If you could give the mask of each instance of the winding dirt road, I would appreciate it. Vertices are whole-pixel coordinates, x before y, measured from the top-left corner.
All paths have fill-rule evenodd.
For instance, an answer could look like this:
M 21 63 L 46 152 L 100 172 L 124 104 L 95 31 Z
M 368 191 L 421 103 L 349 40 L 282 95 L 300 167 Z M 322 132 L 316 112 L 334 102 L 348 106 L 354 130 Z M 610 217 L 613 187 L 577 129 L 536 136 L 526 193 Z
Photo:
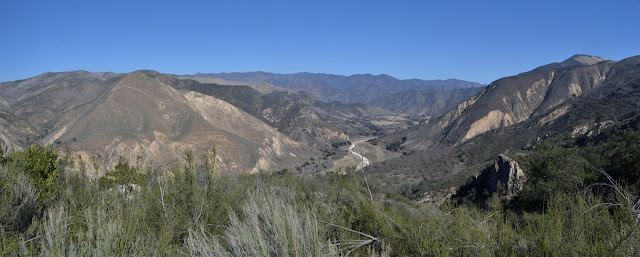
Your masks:
M 354 151 L 353 150 L 357 145 L 357 144 L 371 139 L 369 138 L 370 139 L 365 139 L 356 141 L 351 144 L 348 149 L 349 152 L 353 155 L 354 155 L 357 160 L 360 160 L 360 162 L 356 167 L 356 171 L 361 169 L 369 165 L 370 163 L 368 159 L 361 154 Z

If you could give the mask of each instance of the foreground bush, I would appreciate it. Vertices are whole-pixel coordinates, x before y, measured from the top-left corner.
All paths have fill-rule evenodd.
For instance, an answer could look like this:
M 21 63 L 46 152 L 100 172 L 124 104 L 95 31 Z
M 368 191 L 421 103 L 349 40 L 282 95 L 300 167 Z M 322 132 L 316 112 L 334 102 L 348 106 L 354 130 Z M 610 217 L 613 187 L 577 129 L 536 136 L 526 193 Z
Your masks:
M 207 233 L 202 227 L 197 230 L 190 230 L 187 239 L 187 247 L 191 255 L 200 256 L 211 256 L 215 255 L 224 256 L 324 256 L 337 254 L 337 249 L 328 243 L 323 232 L 327 230 L 316 218 L 313 212 L 305 206 L 296 206 L 289 190 L 276 191 L 272 189 L 261 189 L 247 194 L 247 201 L 242 208 L 242 221 L 234 211 L 230 212 L 230 225 L 220 239 Z M 220 241 L 224 241 L 227 250 Z
M 165 171 L 150 171 L 143 175 L 123 161 L 110 173 L 113 179 L 100 182 L 55 166 L 23 164 L 50 162 L 55 152 L 36 147 L 36 155 L 23 152 L 10 153 L 0 166 L 0 256 L 36 255 L 49 256 L 341 256 L 626 256 L 639 254 L 640 232 L 638 225 L 640 207 L 634 194 L 635 186 L 625 187 L 610 177 L 595 188 L 585 185 L 557 185 L 541 188 L 546 183 L 552 183 L 543 174 L 536 179 L 535 189 L 545 189 L 540 208 L 513 208 L 514 204 L 492 195 L 483 205 L 446 203 L 441 206 L 418 204 L 400 195 L 369 184 L 363 176 L 354 174 L 298 177 L 287 174 L 226 175 L 216 172 L 210 160 L 197 165 L 192 159 L 182 166 L 171 167 Z M 562 167 L 569 162 L 556 161 L 571 155 L 548 150 L 532 159 L 531 165 L 543 172 L 568 172 L 590 179 L 594 176 L 582 166 L 572 171 Z M 58 174 L 53 184 L 41 183 L 46 180 L 34 179 L 33 174 Z M 33 172 L 33 167 L 48 167 L 40 170 L 60 172 Z

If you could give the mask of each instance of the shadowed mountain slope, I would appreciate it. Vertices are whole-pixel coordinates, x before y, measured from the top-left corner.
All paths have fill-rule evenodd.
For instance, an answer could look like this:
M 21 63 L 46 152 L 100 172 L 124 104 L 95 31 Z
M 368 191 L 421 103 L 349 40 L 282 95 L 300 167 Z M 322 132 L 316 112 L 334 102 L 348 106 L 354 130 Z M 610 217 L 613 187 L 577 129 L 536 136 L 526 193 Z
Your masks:
M 0 111 L 0 143 L 3 150 L 22 150 L 25 143 L 35 141 L 38 137 L 40 129 L 30 123 L 26 120 L 6 111 Z
M 185 77 L 177 77 L 180 79 L 189 79 L 197 81 L 204 84 L 228 85 L 229 86 L 248 86 L 258 91 L 263 94 L 268 94 L 276 92 L 281 92 L 294 93 L 298 92 L 303 93 L 308 93 L 304 91 L 299 91 L 287 88 L 281 87 L 265 82 L 255 82 L 237 81 L 227 80 L 219 78 L 213 77 L 201 77 L 187 76 Z
M 177 81 L 172 77 L 166 76 L 162 78 L 175 84 L 177 89 L 198 92 L 218 98 L 230 103 L 248 113 L 260 119 L 276 128 L 282 133 L 295 140 L 313 147 L 326 147 L 337 141 L 347 141 L 350 135 L 357 135 L 363 133 L 373 133 L 373 131 L 362 124 L 366 117 L 386 115 L 396 115 L 392 112 L 365 104 L 344 104 L 339 102 L 325 103 L 303 91 L 274 91 L 265 95 L 248 86 L 234 85 L 203 84 L 190 80 L 183 80 Z
M 420 90 L 416 89 L 405 91 L 391 95 L 374 99 L 369 104 L 393 111 L 400 111 L 415 116 L 439 116 L 453 107 L 468 99 L 482 90 L 482 87 L 474 87 L 472 88 L 444 90 L 426 89 Z

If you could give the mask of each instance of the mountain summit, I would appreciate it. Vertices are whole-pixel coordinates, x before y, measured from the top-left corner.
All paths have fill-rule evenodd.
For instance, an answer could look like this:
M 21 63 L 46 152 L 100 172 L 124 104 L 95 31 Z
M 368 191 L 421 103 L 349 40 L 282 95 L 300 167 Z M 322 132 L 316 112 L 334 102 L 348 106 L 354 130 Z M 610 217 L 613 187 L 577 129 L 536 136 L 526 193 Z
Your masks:
M 577 54 L 560 63 L 565 67 L 591 65 L 604 61 L 606 61 L 606 59 L 600 57 L 588 55 L 578 54 Z

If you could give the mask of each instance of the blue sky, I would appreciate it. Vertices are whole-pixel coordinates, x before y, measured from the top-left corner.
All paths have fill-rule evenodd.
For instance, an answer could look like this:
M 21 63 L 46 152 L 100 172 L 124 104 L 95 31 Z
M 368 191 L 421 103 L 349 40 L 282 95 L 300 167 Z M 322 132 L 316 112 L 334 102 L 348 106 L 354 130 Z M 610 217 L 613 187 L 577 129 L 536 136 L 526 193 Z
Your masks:
M 580 1 L 363 1 L 142 1 L 51 1 L 1 0 L 0 5 L 0 81 L 23 79 L 45 72 L 76 70 L 126 72 L 141 69 L 151 69 L 166 73 L 183 74 L 200 72 L 263 71 L 282 73 L 318 72 L 348 75 L 358 73 L 387 74 L 400 78 L 442 79 L 455 78 L 487 83 L 504 76 L 514 75 L 551 62 L 561 61 L 576 53 L 596 55 L 607 59 L 618 60 L 640 53 L 640 0 Z

